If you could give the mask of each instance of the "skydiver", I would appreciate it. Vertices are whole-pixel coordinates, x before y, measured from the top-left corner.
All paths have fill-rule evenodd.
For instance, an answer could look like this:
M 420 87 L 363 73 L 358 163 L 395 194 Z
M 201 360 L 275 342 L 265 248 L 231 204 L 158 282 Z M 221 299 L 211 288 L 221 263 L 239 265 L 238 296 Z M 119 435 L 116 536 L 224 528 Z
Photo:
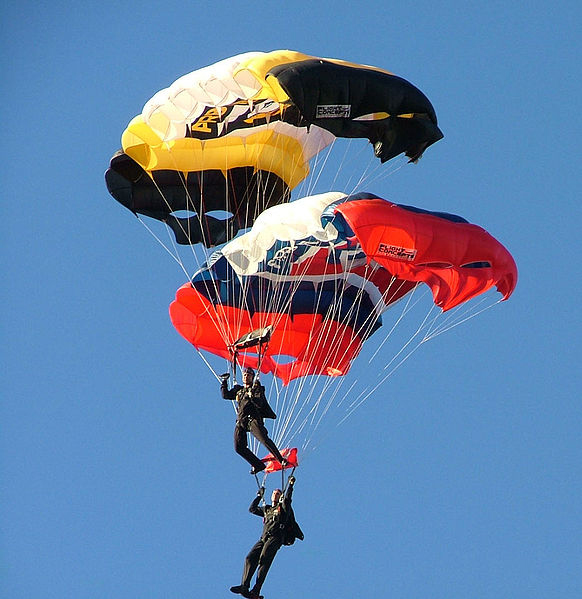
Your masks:
M 267 504 L 262 508 L 259 504 L 264 494 L 265 488 L 261 487 L 249 508 L 250 513 L 263 517 L 263 530 L 260 538 L 245 558 L 241 584 L 230 588 L 231 592 L 241 595 L 246 598 L 259 599 L 261 589 L 274 557 L 283 544 L 291 546 L 297 538 L 303 541 L 304 535 L 296 521 L 291 505 L 295 476 L 289 476 L 287 490 L 284 496 L 280 489 L 276 489 L 272 492 L 271 505 Z M 250 582 L 256 570 L 257 574 L 254 586 L 250 589 Z
M 223 399 L 236 400 L 237 404 L 237 418 L 234 431 L 234 443 L 235 451 L 251 464 L 251 474 L 256 474 L 266 468 L 266 464 L 257 457 L 248 447 L 247 432 L 251 432 L 255 438 L 267 448 L 284 467 L 287 463 L 273 441 L 269 438 L 267 429 L 264 425 L 263 418 L 275 419 L 276 415 L 269 405 L 265 395 L 265 388 L 259 382 L 254 380 L 255 373 L 252 368 L 248 367 L 243 370 L 243 386 L 235 385 L 232 389 L 228 390 L 228 373 L 221 376 L 221 390 Z

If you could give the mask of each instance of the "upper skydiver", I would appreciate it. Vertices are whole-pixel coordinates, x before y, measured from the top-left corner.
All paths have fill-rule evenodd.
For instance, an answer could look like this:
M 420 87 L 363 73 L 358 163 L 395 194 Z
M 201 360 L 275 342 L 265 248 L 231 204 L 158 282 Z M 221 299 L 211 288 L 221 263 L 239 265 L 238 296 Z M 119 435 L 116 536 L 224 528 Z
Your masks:
M 234 432 L 234 443 L 235 451 L 251 464 L 251 474 L 256 474 L 266 468 L 266 464 L 257 457 L 248 447 L 247 432 L 252 433 L 254 437 L 268 449 L 283 466 L 287 466 L 287 461 L 281 454 L 275 444 L 269 437 L 263 419 L 268 418 L 275 419 L 276 415 L 268 403 L 265 394 L 265 389 L 258 380 L 254 381 L 255 373 L 252 368 L 248 367 L 243 370 L 243 385 L 234 385 L 232 389 L 228 389 L 229 374 L 221 375 L 221 390 L 223 399 L 236 400 L 237 404 L 237 417 Z

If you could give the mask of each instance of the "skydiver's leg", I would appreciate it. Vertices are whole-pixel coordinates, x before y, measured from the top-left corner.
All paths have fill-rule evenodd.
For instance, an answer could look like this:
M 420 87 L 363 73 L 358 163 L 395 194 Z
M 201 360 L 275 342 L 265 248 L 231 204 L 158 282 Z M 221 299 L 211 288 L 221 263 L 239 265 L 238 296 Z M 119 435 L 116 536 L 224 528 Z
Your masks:
M 249 588 L 252 577 L 256 570 L 259 563 L 260 558 L 264 543 L 262 539 L 260 539 L 251 549 L 245 559 L 242 580 L 242 586 Z
M 259 595 L 264 582 L 270 567 L 277 552 L 281 546 L 281 542 L 278 538 L 269 537 L 265 542 L 259 557 L 259 566 L 255 584 L 250 592 Z
M 275 457 L 279 462 L 283 462 L 283 458 L 281 454 L 273 441 L 269 438 L 267 428 L 259 421 L 251 420 L 250 425 L 250 431 L 260 443 L 262 443 Z
M 258 472 L 265 468 L 265 464 L 248 448 L 247 433 L 244 427 L 238 424 L 236 424 L 234 432 L 234 446 L 236 453 L 242 457 Z

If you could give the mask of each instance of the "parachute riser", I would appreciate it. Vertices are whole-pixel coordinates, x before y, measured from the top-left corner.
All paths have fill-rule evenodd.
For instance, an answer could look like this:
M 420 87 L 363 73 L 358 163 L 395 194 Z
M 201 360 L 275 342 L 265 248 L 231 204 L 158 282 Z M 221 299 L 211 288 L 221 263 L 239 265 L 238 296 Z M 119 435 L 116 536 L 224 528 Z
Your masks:
M 285 468 L 281 469 L 281 482 L 282 496 L 285 494 L 289 485 L 288 481 L 291 476 L 293 476 L 297 466 L 294 466 L 291 471 L 291 473 L 287 479 L 287 482 L 285 482 Z M 257 485 L 258 490 L 265 486 L 265 483 L 268 475 L 265 473 L 261 482 L 259 478 L 258 474 L 254 474 Z M 261 502 L 262 506 L 267 505 L 263 494 Z
M 238 383 L 237 382 L 237 375 L 238 355 L 238 351 L 235 350 L 237 349 L 229 348 L 230 351 L 232 356 L 230 365 L 234 384 Z

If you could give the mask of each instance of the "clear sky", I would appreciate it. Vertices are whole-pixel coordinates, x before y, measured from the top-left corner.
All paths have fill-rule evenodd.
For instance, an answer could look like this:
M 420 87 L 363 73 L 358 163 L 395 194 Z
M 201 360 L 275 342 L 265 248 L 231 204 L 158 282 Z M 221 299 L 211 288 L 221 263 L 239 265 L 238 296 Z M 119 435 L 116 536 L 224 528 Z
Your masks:
M 6 2 L 1 10 L 3 129 L 1 160 L 4 283 L 1 298 L 3 357 L 0 415 L 0 596 L 12 599 L 165 599 L 234 597 L 227 589 L 240 580 L 243 558 L 260 533 L 260 521 L 246 510 L 257 488 L 245 463 L 232 450 L 233 411 L 219 398 L 217 382 L 193 350 L 173 329 L 166 309 L 186 276 L 132 215 L 109 196 L 102 176 L 126 126 L 153 94 L 183 74 L 244 51 L 286 48 L 383 67 L 413 82 L 431 98 L 445 136 L 415 165 L 407 165 L 367 190 L 401 203 L 460 214 L 487 229 L 513 253 L 521 276 L 512 298 L 422 347 L 298 469 L 294 507 L 307 539 L 279 553 L 263 590 L 267 598 L 524 599 L 582 597 L 581 445 L 579 272 L 581 95 L 580 64 L 581 9 L 579 2 L 297 2 L 262 4 L 235 2 Z

